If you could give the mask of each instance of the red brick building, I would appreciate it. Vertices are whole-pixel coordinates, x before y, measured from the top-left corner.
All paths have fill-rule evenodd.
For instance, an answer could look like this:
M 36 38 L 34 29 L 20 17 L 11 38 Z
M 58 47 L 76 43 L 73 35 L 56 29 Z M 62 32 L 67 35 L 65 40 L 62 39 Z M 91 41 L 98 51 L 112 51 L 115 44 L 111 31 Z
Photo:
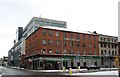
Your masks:
M 63 65 L 64 66 L 67 68 L 67 67 L 88 66 L 92 64 L 99 66 L 100 66 L 99 49 L 98 39 L 99 39 L 97 34 L 96 33 L 92 33 L 86 32 L 88 33 L 83 32 L 79 32 L 67 30 L 63 28 L 64 29 L 60 28 L 46 27 L 39 27 L 38 30 L 37 30 L 30 35 L 30 36 L 26 38 L 25 43 L 25 58 L 26 68 L 37 69 L 61 69 Z

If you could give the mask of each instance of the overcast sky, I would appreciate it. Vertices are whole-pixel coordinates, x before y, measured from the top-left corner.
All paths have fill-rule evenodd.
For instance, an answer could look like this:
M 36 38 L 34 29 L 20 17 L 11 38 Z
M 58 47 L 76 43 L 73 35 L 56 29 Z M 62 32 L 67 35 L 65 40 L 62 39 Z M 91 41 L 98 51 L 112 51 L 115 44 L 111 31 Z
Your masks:
M 16 39 L 16 31 L 17 27 L 22 26 L 20 27 L 25 27 L 27 24 L 34 16 L 38 17 L 42 16 L 41 17 L 50 19 L 66 21 L 68 29 L 72 29 L 86 31 L 91 31 L 91 32 L 95 31 L 100 34 L 103 34 L 113 36 L 118 36 L 118 1 L 120 1 L 120 0 L 0 0 L 0 57 L 7 56 L 8 54 L 8 52 L 13 45 L 13 40 Z

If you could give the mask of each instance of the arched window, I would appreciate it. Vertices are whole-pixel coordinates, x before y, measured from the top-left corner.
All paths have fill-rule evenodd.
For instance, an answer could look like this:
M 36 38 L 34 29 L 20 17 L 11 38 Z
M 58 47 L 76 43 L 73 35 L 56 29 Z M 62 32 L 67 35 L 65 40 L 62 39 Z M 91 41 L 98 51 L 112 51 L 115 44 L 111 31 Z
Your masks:
M 64 49 L 63 54 L 67 54 L 67 51 L 65 50 Z
M 101 50 L 101 55 L 103 55 L 103 50 Z

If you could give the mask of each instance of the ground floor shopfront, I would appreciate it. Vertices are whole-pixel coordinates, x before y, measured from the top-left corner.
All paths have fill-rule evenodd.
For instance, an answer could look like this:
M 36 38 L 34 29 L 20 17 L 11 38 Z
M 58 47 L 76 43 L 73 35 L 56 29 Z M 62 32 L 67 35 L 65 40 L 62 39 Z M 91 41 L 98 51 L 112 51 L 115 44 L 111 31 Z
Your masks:
M 101 67 L 108 68 L 112 67 L 111 68 L 115 67 L 117 63 L 115 65 L 115 58 L 117 57 L 113 56 L 101 56 Z
M 24 63 L 24 67 L 28 69 L 56 69 L 58 70 L 63 68 L 63 67 L 67 68 L 69 67 L 73 67 L 77 68 L 78 66 L 83 67 L 87 66 L 92 65 L 100 66 L 101 62 L 100 63 L 101 59 L 99 56 L 82 56 L 68 55 L 52 55 L 38 54 L 40 55 L 36 55 L 25 58 Z

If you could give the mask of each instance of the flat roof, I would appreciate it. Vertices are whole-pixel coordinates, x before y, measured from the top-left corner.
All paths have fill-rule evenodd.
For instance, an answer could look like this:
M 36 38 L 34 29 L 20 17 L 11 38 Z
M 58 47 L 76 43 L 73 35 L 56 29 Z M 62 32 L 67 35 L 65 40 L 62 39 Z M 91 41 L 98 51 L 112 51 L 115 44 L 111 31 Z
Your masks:
M 63 31 L 74 32 L 79 33 L 90 34 L 97 35 L 92 32 L 88 31 L 84 31 L 72 29 L 63 28 L 50 26 L 39 26 L 42 28 L 51 29 Z

